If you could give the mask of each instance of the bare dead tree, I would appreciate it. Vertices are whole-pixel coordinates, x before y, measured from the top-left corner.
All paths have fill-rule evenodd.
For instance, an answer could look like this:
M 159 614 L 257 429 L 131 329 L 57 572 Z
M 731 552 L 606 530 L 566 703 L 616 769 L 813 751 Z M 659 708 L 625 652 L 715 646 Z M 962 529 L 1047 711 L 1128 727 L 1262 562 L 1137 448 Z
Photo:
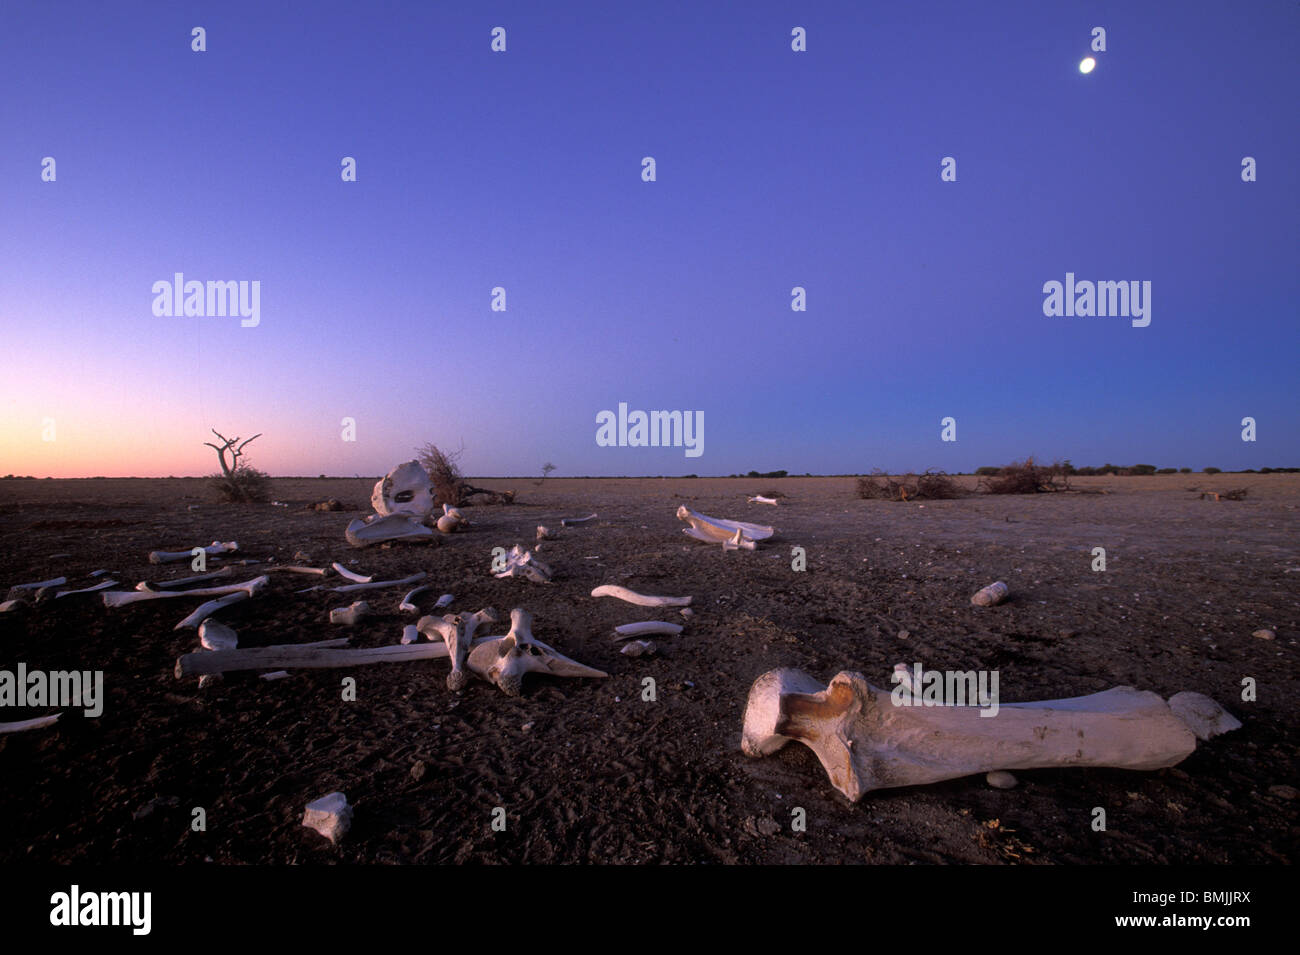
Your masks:
M 257 501 L 266 499 L 269 479 L 267 475 L 241 460 L 246 446 L 262 434 L 261 432 L 243 441 L 238 437 L 228 438 L 212 429 L 213 434 L 221 441 L 221 446 L 211 442 L 203 442 L 216 451 L 222 471 L 222 475 L 214 475 L 214 487 L 223 498 L 230 501 Z M 228 463 L 226 456 L 228 451 L 231 455 Z

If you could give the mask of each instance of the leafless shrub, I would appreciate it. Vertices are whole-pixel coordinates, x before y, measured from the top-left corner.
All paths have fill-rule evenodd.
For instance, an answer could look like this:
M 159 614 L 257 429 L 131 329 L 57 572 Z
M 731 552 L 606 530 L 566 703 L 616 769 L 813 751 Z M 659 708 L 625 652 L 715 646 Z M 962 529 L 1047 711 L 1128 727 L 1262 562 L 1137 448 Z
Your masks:
M 982 479 L 980 485 L 988 494 L 1026 494 L 1069 490 L 1069 480 L 1066 467 L 1059 461 L 1049 465 L 1038 465 L 1031 455 L 1022 462 L 1013 462 L 1001 469 L 998 475 Z
M 941 471 L 928 470 L 920 475 L 908 474 L 896 479 L 876 468 L 871 475 L 859 477 L 857 484 L 858 496 L 863 499 L 873 499 L 897 501 L 907 501 L 921 499 L 951 499 L 963 496 L 965 492 L 958 483 Z

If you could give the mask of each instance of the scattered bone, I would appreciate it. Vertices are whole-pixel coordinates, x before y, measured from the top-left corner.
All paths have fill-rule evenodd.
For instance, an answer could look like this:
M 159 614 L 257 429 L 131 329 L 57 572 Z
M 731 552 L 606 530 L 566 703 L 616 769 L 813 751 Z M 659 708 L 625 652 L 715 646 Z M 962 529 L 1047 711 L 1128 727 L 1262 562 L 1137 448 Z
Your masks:
M 205 649 L 212 651 L 234 649 L 239 645 L 236 632 L 231 628 L 213 618 L 209 617 L 200 624 L 198 631 L 200 642 Z
M 235 567 L 227 566 L 215 571 L 200 575 L 164 581 L 140 581 L 134 588 L 138 591 L 149 591 L 154 592 L 181 587 L 217 579 L 226 579 L 235 576 Z
M 269 583 L 269 578 L 264 575 L 236 584 L 180 591 L 105 591 L 102 595 L 103 605 L 108 608 L 117 608 L 144 601 L 193 597 L 194 596 L 219 596 L 240 592 L 253 596 L 262 591 Z
M 418 522 L 424 522 L 433 511 L 435 494 L 430 476 L 417 461 L 411 460 L 396 467 L 375 485 L 371 497 L 372 507 L 379 516 L 401 515 L 412 517 Z
M 368 583 L 374 580 L 373 575 L 369 576 L 362 575 L 350 570 L 338 562 L 331 563 L 331 568 L 341 576 L 356 583 Z
M 259 678 L 266 681 L 272 681 L 281 679 L 291 676 L 290 672 L 286 670 L 279 670 L 260 674 Z
M 602 597 L 607 596 L 614 597 L 639 606 L 660 607 L 685 607 L 690 605 L 693 597 L 669 597 L 644 595 L 618 585 L 603 585 L 595 588 L 591 593 L 591 597 Z
M 11 599 L 19 599 L 24 597 L 33 596 L 35 592 L 44 588 L 64 585 L 67 581 L 65 577 L 59 577 L 50 580 L 14 585 L 9 590 L 7 597 Z
M 743 548 L 749 550 L 754 550 L 757 542 L 771 537 L 776 533 L 773 527 L 710 517 L 695 512 L 682 505 L 677 510 L 676 515 L 680 520 L 688 522 L 690 526 L 683 529 L 685 533 L 697 539 L 712 543 L 720 543 L 731 546 L 725 549 Z
M 200 651 L 180 656 L 174 670 L 177 678 L 188 676 L 277 667 L 296 669 L 326 669 L 430 659 L 448 658 L 448 647 L 443 642 L 351 649 L 341 648 L 347 640 L 332 640 L 313 644 L 279 645 L 214 652 Z M 500 638 L 484 638 L 483 643 Z
M 1018 783 L 1017 778 L 1012 774 L 1005 771 L 1000 770 L 991 772 L 986 775 L 986 780 L 987 784 L 994 788 L 1001 789 L 1010 789 L 1015 787 Z
M 1261 629 L 1253 632 L 1252 636 L 1259 639 L 1266 640 L 1271 640 L 1275 639 L 1275 631 L 1268 629 Z
M 440 637 L 447 647 L 452 664 L 452 669 L 447 678 L 447 685 L 450 690 L 457 691 L 462 690 L 468 679 L 465 670 L 465 663 L 477 629 L 499 620 L 496 610 L 489 607 L 469 615 L 446 615 L 440 619 L 432 616 L 422 617 L 417 624 L 417 629 L 433 640 L 435 636 Z
M 368 582 L 329 588 L 332 592 L 341 593 L 349 593 L 361 591 L 408 585 L 422 580 L 428 575 L 424 572 L 419 572 L 402 579 L 395 580 Z
M 516 544 L 507 555 L 504 571 L 493 573 L 496 578 L 523 577 L 535 583 L 549 583 L 553 572 L 550 566 L 536 559 L 530 552 L 523 549 L 520 545 Z
M 357 601 L 345 608 L 337 608 L 330 611 L 329 616 L 329 623 L 351 626 L 355 625 L 370 614 L 370 606 L 364 601 Z
M 540 541 L 549 540 L 555 540 L 559 535 L 548 528 L 542 525 L 538 525 L 536 529 L 536 540 Z
M 60 718 L 61 712 L 52 715 L 28 720 L 13 722 L 0 722 L 0 735 L 42 728 L 52 725 Z
M 439 597 L 434 606 L 434 609 L 441 609 L 449 606 L 453 602 L 454 598 L 452 594 L 444 594 Z
M 987 607 L 999 604 L 1005 600 L 1010 592 L 1006 583 L 999 581 L 981 589 L 972 596 L 971 603 L 978 606 Z
M 419 540 L 433 540 L 436 536 L 434 531 L 420 523 L 412 517 L 400 514 L 392 514 L 364 520 L 358 518 L 351 521 L 345 530 L 345 536 L 349 544 L 356 547 L 366 547 L 377 543 Z
M 694 615 L 694 611 L 688 607 L 682 608 L 679 612 L 681 616 L 688 619 Z
M 99 569 L 90 573 L 88 576 L 92 578 L 95 578 L 113 573 L 115 572 L 110 570 L 104 569 Z
M 406 594 L 399 605 L 399 611 L 403 612 L 412 613 L 418 612 L 418 608 L 413 601 L 416 596 L 425 591 L 432 589 L 432 585 L 423 585 L 413 589 Z
M 181 551 L 172 552 L 162 551 L 154 551 L 149 554 L 149 560 L 151 564 L 159 564 L 193 559 L 193 549 Z M 208 556 L 213 557 L 223 554 L 237 551 L 239 547 L 235 541 L 224 542 L 214 541 L 212 544 L 201 549 Z
M 444 534 L 449 534 L 464 526 L 469 526 L 469 523 L 460 510 L 454 507 L 443 504 L 444 513 L 436 522 L 437 529 Z
M 312 802 L 307 805 L 304 815 L 302 825 L 312 829 L 328 839 L 333 844 L 337 844 L 349 830 L 353 816 L 353 810 L 342 792 L 334 792 Z
M 768 756 L 794 738 L 813 749 L 835 788 L 856 803 L 869 790 L 929 783 L 998 770 L 1077 766 L 1099 766 L 1145 770 L 1174 766 L 1195 749 L 1198 730 L 1212 734 L 1241 726 L 1216 703 L 1197 694 L 1167 703 L 1156 694 L 1124 686 L 1078 698 L 1000 705 L 995 718 L 982 718 L 983 706 L 895 706 L 890 693 L 870 685 L 859 673 L 839 672 L 825 688 L 806 672 L 782 668 L 760 676 L 751 687 L 744 720 L 741 749 L 749 756 Z M 1189 725 L 1181 713 L 1195 710 L 1195 726 Z
M 203 603 L 175 626 L 174 630 L 199 627 L 206 618 L 227 607 L 251 598 L 252 594 L 245 592 L 236 592 L 224 597 Z
M 267 567 L 264 572 L 268 573 L 279 572 L 306 575 L 327 576 L 332 572 L 332 568 L 317 568 L 308 566 L 296 565 L 284 565 L 278 566 Z
M 624 645 L 621 650 L 622 654 L 632 657 L 640 657 L 644 655 L 653 655 L 658 652 L 658 647 L 653 641 L 641 640 L 634 640 Z
M 766 497 L 759 495 L 758 495 L 747 498 L 749 503 L 760 503 L 772 505 L 778 505 L 778 499 Z
M 0 602 L 0 613 L 18 612 L 31 606 L 31 601 L 21 598 L 16 598 Z
M 468 667 L 480 677 L 497 686 L 510 697 L 521 695 L 523 676 L 530 671 L 564 677 L 584 677 L 605 678 L 608 674 L 579 663 L 560 654 L 552 648 L 534 638 L 531 632 L 532 614 L 520 607 L 511 611 L 511 630 L 505 637 L 495 638 L 474 646 L 469 655 Z
M 436 525 L 439 532 L 446 534 L 450 534 L 454 532 L 459 525 L 456 520 L 446 515 L 437 518 Z
M 649 634 L 660 634 L 675 635 L 682 632 L 682 626 L 666 622 L 654 621 L 650 621 L 622 625 L 615 627 L 615 632 L 621 640 Z
M 1201 740 L 1208 740 L 1215 736 L 1240 728 L 1242 724 L 1213 700 L 1205 695 L 1189 691 L 1182 691 L 1169 698 L 1168 704 L 1171 711 Z
M 402 645 L 407 645 L 418 642 L 421 635 L 416 625 L 412 624 L 408 624 L 403 629 L 403 634 L 400 641 Z
M 583 524 L 591 521 L 597 519 L 597 514 L 593 513 L 585 517 L 579 518 L 566 518 L 561 520 L 561 526 L 566 527 Z

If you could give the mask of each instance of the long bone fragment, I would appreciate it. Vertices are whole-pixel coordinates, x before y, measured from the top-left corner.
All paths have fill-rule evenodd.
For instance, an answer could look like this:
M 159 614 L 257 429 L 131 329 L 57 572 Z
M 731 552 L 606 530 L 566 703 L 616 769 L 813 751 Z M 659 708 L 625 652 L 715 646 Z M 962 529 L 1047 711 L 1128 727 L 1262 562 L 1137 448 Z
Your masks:
M 563 677 L 585 677 L 604 678 L 609 674 L 584 665 L 564 656 L 535 638 L 531 631 L 533 615 L 520 607 L 511 611 L 511 629 L 507 635 L 474 646 L 469 655 L 468 665 L 471 671 L 499 688 L 509 696 L 521 695 L 523 675 L 534 672 Z
M 776 533 L 773 527 L 710 517 L 695 512 L 682 505 L 677 510 L 676 514 L 679 519 L 687 522 L 690 526 L 683 529 L 686 534 L 700 540 L 713 543 L 720 543 L 729 549 L 739 547 L 750 550 L 755 549 L 755 542 L 772 537 Z
M 99 584 L 86 588 L 75 590 L 61 592 L 55 595 L 57 599 L 71 595 L 91 593 L 101 591 L 119 585 L 119 582 L 115 580 L 107 580 Z
M 52 725 L 57 722 L 62 713 L 57 713 L 52 715 L 16 722 L 0 722 L 0 735 L 42 728 Z
M 420 523 L 416 518 L 402 514 L 391 514 L 364 520 L 358 518 L 351 521 L 345 530 L 345 536 L 349 544 L 355 547 L 365 547 L 384 542 L 394 541 L 433 540 L 436 536 L 432 529 Z
M 1167 702 L 1155 693 L 1122 687 L 1068 699 L 998 705 L 994 711 L 978 706 L 895 705 L 892 693 L 870 685 L 860 673 L 838 672 L 825 687 L 809 674 L 793 669 L 777 669 L 761 675 L 750 688 L 740 748 L 749 756 L 767 756 L 794 739 L 814 750 L 834 787 L 854 803 L 874 789 L 926 784 L 989 771 L 1074 766 L 1091 766 L 1151 770 L 1176 765 L 1194 750 L 1198 736 L 1204 740 L 1242 725 L 1209 697 L 1184 691 Z
M 778 505 L 779 501 L 775 498 L 766 497 L 761 495 L 755 495 L 747 498 L 749 503 L 760 503 L 772 505 Z
M 341 668 L 369 664 L 446 658 L 449 654 L 447 644 L 440 642 L 351 649 L 320 645 L 281 645 L 220 651 L 201 651 L 183 655 L 178 659 L 175 671 L 177 677 L 212 674 L 243 670 L 280 668 L 299 669 Z M 484 638 L 485 643 L 498 638 Z
M 164 551 L 154 551 L 149 554 L 149 560 L 151 564 L 158 564 L 193 559 L 193 548 L 188 550 L 172 552 Z M 217 556 L 221 554 L 238 551 L 239 545 L 233 541 L 223 542 L 215 541 L 210 545 L 201 549 L 206 556 Z
M 368 583 L 374 580 L 373 575 L 367 576 L 360 574 L 350 570 L 338 562 L 331 563 L 331 568 L 341 576 L 356 583 Z
M 452 664 L 452 669 L 447 678 L 447 688 L 456 692 L 462 689 L 468 681 L 465 664 L 477 628 L 497 622 L 499 618 L 495 610 L 489 607 L 472 614 L 446 615 L 440 619 L 430 616 L 423 617 L 417 624 L 417 629 L 431 639 L 437 634 L 447 646 Z
M 272 573 L 277 572 L 307 575 L 327 576 L 332 572 L 332 568 L 316 568 L 307 566 L 293 565 L 282 565 L 280 566 L 269 566 L 264 569 L 264 573 Z
M 408 585 L 423 580 L 428 575 L 424 572 L 418 572 L 403 579 L 383 581 L 374 581 L 331 588 L 327 588 L 332 592 L 347 593 L 368 590 L 379 589 L 396 586 Z
M 682 632 L 682 626 L 666 622 L 656 621 L 648 621 L 621 625 L 614 628 L 619 639 L 628 639 L 649 634 L 662 634 L 675 635 Z
M 269 582 L 269 578 L 263 575 L 238 584 L 179 591 L 107 591 L 102 594 L 103 606 L 110 608 L 116 608 L 143 601 L 192 597 L 197 596 L 218 596 L 241 592 L 253 596 L 265 588 Z
M 187 586 L 212 580 L 233 578 L 236 569 L 232 566 L 227 566 L 216 571 L 195 576 L 164 581 L 140 581 L 134 588 L 138 591 L 149 591 L 153 592 Z
M 418 607 L 413 601 L 416 596 L 425 591 L 432 589 L 432 584 L 426 584 L 413 589 L 406 594 L 399 605 L 399 611 L 409 613 L 414 613 L 418 612 Z
M 607 596 L 614 597 L 639 606 L 656 607 L 685 607 L 690 605 L 693 597 L 668 597 L 644 595 L 618 585 L 601 585 L 592 590 L 591 597 L 602 597 Z
M 175 626 L 174 631 L 189 628 L 197 628 L 203 621 L 217 612 L 236 603 L 249 599 L 252 595 L 250 593 L 241 591 L 203 603 Z
M 562 527 L 584 524 L 596 519 L 598 514 L 593 513 L 585 517 L 577 518 L 567 518 L 561 519 L 561 523 Z
M 10 587 L 10 595 L 16 598 L 26 591 L 34 593 L 43 588 L 60 586 L 67 583 L 67 578 L 62 576 L 48 580 L 14 585 Z

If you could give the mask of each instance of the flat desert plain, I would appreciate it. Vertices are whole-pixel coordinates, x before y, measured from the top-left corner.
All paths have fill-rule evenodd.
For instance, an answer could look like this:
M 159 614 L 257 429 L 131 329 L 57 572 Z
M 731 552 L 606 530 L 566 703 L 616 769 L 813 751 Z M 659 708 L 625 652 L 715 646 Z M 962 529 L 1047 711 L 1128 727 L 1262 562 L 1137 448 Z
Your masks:
M 476 680 L 460 695 L 446 689 L 446 660 L 298 672 L 272 683 L 240 672 L 207 689 L 173 675 L 176 658 L 197 648 L 196 632 L 172 628 L 199 600 L 158 601 L 107 611 L 96 597 L 70 597 L 0 617 L 0 669 L 103 670 L 105 702 L 100 718 L 69 711 L 55 727 L 0 737 L 0 860 L 200 863 L 1276 863 L 1293 861 L 1297 842 L 1297 637 L 1300 633 L 1300 475 L 1201 475 L 1074 479 L 1078 493 L 901 503 L 857 500 L 853 478 L 474 480 L 477 485 L 518 491 L 517 504 L 467 508 L 473 527 L 432 544 L 353 550 L 343 539 L 348 520 L 368 513 L 372 479 L 275 479 L 272 497 L 290 506 L 217 504 L 202 479 L 0 480 L 0 587 L 62 575 L 83 587 L 90 571 L 107 567 L 125 584 L 191 574 L 188 565 L 150 566 L 147 552 L 237 539 L 244 557 L 290 562 L 302 550 L 319 566 L 338 559 L 381 580 L 426 571 L 437 593 L 454 593 L 453 611 L 530 609 L 538 638 L 611 676 L 600 681 L 529 677 L 521 699 Z M 833 790 L 811 751 L 796 743 L 760 761 L 739 752 L 742 715 L 751 681 L 772 667 L 799 667 L 824 680 L 843 668 L 861 671 L 882 688 L 900 661 L 936 669 L 998 670 L 1001 702 L 1064 698 L 1127 684 L 1163 695 L 1194 689 L 1223 703 L 1245 726 L 1205 743 L 1177 768 L 1148 772 L 1075 768 L 1020 772 L 1016 789 L 992 789 L 980 775 L 919 788 L 876 791 L 853 805 Z M 396 609 L 406 587 L 364 595 L 378 613 L 351 631 L 329 625 L 326 612 L 351 600 L 321 592 L 294 594 L 314 579 L 278 574 L 266 594 L 223 612 L 244 646 L 316 641 L 350 633 L 353 646 L 395 645 L 408 618 Z M 693 595 L 695 615 L 655 658 L 620 656 L 612 627 L 665 614 L 589 594 L 607 582 L 654 594 Z M 598 520 L 566 530 L 539 555 L 557 570 L 551 586 L 490 576 L 491 548 L 532 542 L 536 526 L 595 512 Z M 674 512 L 681 503 L 704 514 L 775 525 L 779 534 L 753 552 L 732 552 L 687 538 Z M 305 803 L 340 789 L 356 809 L 352 832 L 336 847 L 300 824 Z M 971 593 L 996 579 L 1008 582 L 1013 598 L 994 609 L 971 606 Z M 1200 500 L 1201 490 L 1249 489 L 1241 502 Z M 784 493 L 778 507 L 746 503 L 747 494 Z M 345 513 L 314 512 L 307 504 L 334 497 Z M 6 709 L 4 721 L 40 716 L 49 710 Z M 806 549 L 807 570 L 792 570 L 792 547 Z M 342 700 L 343 678 L 356 678 L 356 702 Z M 1106 571 L 1092 570 L 1094 547 L 1106 548 Z M 806 832 L 792 831 L 793 809 L 806 811 Z M 656 700 L 642 700 L 643 678 L 655 680 Z M 505 808 L 506 831 L 491 828 L 495 808 Z M 1106 831 L 1092 828 L 1096 806 L 1106 810 Z M 206 832 L 191 830 L 196 807 L 206 815 Z M 1242 701 L 1245 680 L 1255 681 L 1256 700 Z

